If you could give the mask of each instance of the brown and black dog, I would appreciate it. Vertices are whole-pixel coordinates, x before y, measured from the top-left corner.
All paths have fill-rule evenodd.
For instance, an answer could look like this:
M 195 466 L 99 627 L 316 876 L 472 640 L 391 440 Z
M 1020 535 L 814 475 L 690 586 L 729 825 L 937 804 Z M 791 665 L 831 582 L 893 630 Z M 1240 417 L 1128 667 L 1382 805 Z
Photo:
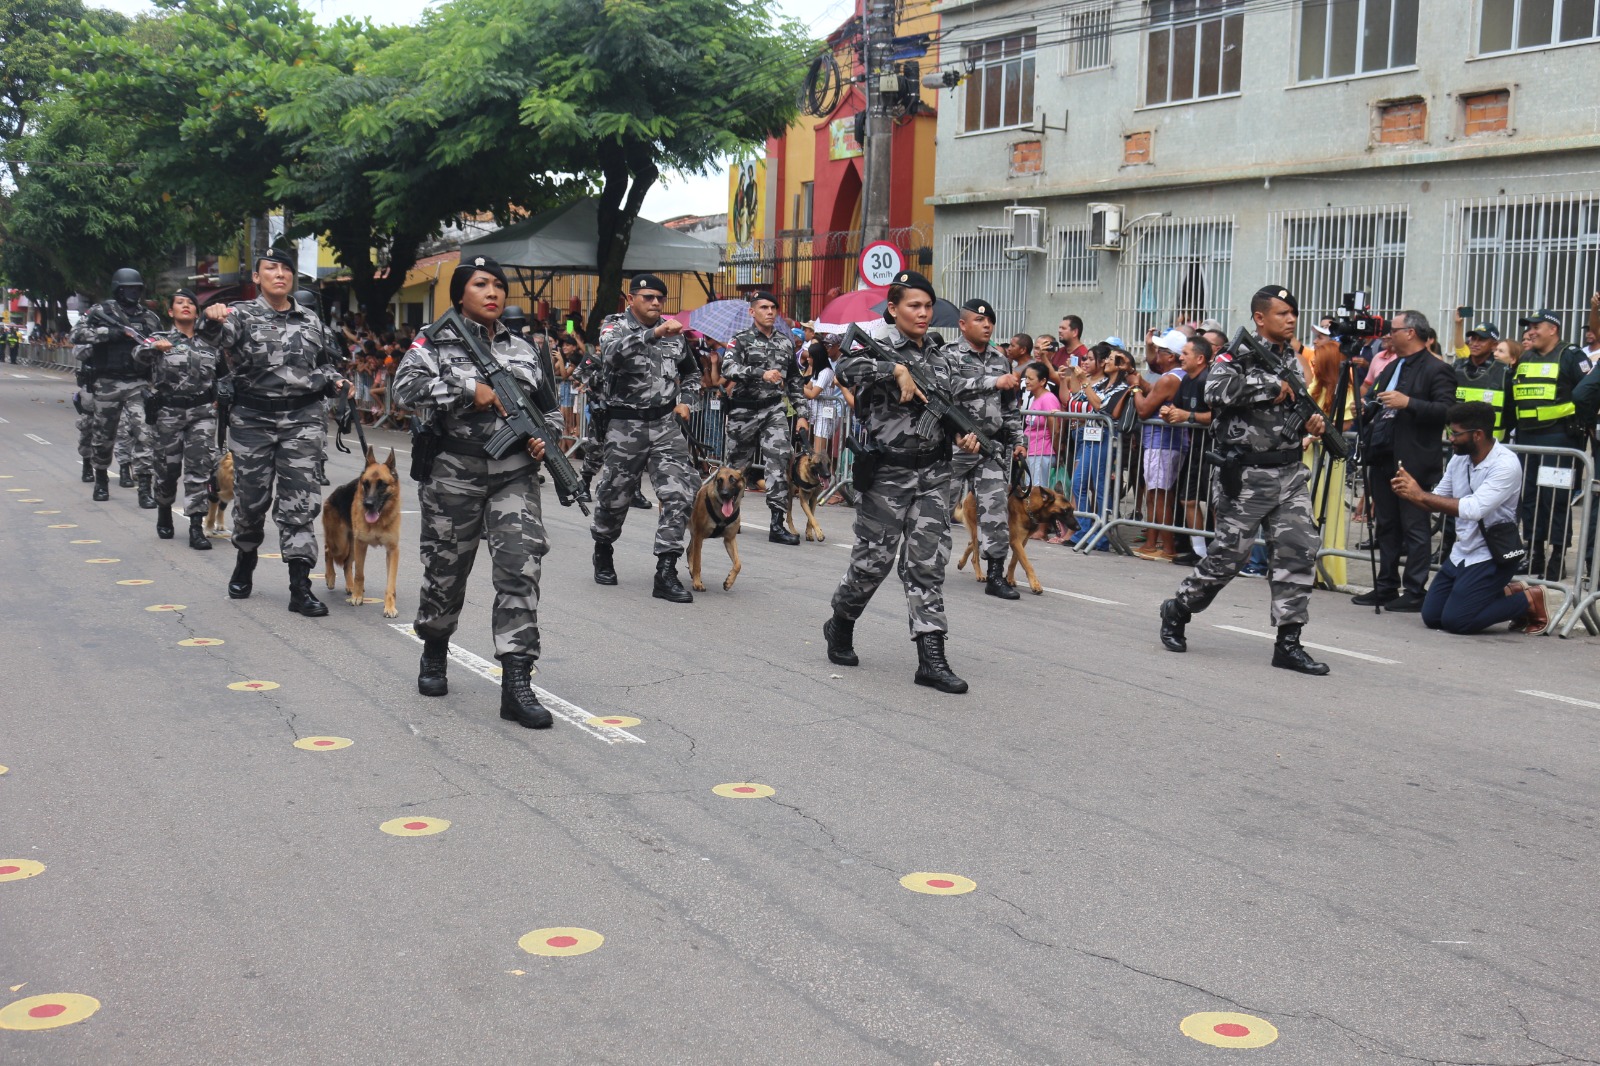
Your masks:
M 366 466 L 359 479 L 335 488 L 326 501 L 322 511 L 326 566 L 325 579 L 329 590 L 336 588 L 336 566 L 343 569 L 349 605 L 363 605 L 365 596 L 365 561 L 368 548 L 382 546 L 387 550 L 387 582 L 383 605 L 383 617 L 397 617 L 396 590 L 400 546 L 401 513 L 400 490 L 394 450 L 381 464 L 369 446 L 365 454 Z
M 702 484 L 695 497 L 689 523 L 690 539 L 688 554 L 693 591 L 706 591 L 701 576 L 702 546 L 707 539 L 717 537 L 722 540 L 732 563 L 732 569 L 723 584 L 724 591 L 730 591 L 741 568 L 736 542 L 740 526 L 740 507 L 745 491 L 745 475 L 731 467 L 720 467 Z
M 1010 556 L 1006 574 L 1007 584 L 1015 585 L 1014 577 L 1019 561 L 1025 571 L 1031 592 L 1041 596 L 1043 588 L 1027 556 L 1025 544 L 1036 529 L 1046 529 L 1058 522 L 1071 532 L 1079 529 L 1073 502 L 1058 490 L 1032 487 L 1023 492 L 1019 490 L 1008 491 L 1008 521 Z M 970 557 L 977 581 L 982 583 L 986 580 L 981 555 L 978 551 L 977 504 L 975 495 L 969 492 L 954 514 L 963 521 L 969 536 L 969 542 L 958 563 L 958 569 L 963 568 Z
M 794 504 L 798 501 L 806 519 L 805 540 L 821 543 L 825 540 L 824 533 L 816 518 L 815 508 L 824 495 L 828 485 L 827 469 L 811 453 L 797 450 L 790 464 L 788 483 L 789 487 L 787 526 L 790 533 L 798 534 L 792 514 Z
M 204 523 L 205 532 L 209 535 L 226 535 L 225 520 L 227 506 L 234 500 L 234 456 L 230 449 L 224 452 L 218 463 L 213 480 L 213 490 L 209 495 L 208 513 Z

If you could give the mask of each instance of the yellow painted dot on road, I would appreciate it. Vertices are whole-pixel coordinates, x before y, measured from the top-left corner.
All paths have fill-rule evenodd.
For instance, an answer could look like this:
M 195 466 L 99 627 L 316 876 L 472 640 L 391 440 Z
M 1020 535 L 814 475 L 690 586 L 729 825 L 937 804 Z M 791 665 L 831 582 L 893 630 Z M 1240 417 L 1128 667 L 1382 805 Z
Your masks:
M 46 868 L 44 864 L 33 860 L 23 859 L 0 859 L 0 882 L 15 881 L 33 877 L 43 872 Z
M 596 931 L 574 927 L 551 927 L 531 931 L 520 938 L 517 943 L 521 949 L 530 954 L 555 957 L 565 957 L 585 954 L 598 948 L 604 943 L 604 936 Z
M 69 542 L 75 545 L 85 545 L 102 543 L 97 539 L 81 539 Z
M 5 491 L 12 493 L 27 493 L 33 491 L 33 490 L 25 488 L 10 488 Z
M 100 1001 L 90 996 L 74 993 L 56 993 L 26 997 L 0 1007 L 0 1029 L 28 1031 L 54 1028 L 82 1021 L 94 1014 L 101 1006 Z
M 225 644 L 224 640 L 219 638 L 197 637 L 195 638 L 190 638 L 177 642 L 179 646 L 188 647 L 213 647 Z
M 347 738 L 328 736 L 309 736 L 295 741 L 292 745 L 298 749 L 317 752 L 338 750 L 352 746 L 353 740 Z
M 3 765 L 0 765 L 0 775 L 4 775 L 8 772 L 9 768 Z
M 714 786 L 711 790 L 714 794 L 726 798 L 762 798 L 769 797 L 775 794 L 775 790 L 769 786 L 751 782 L 733 782 Z
M 95 564 L 111 564 L 121 562 L 120 558 L 104 557 L 100 558 L 93 558 L 85 560 L 86 563 Z
M 0 475 L 0 479 L 11 479 L 15 477 L 15 475 Z
M 125 579 L 115 582 L 119 585 L 126 586 L 146 586 L 154 583 L 152 579 Z
M 58 509 L 45 509 L 43 510 L 36 510 L 34 513 L 38 515 L 56 515 L 62 512 Z
M 22 498 L 17 501 L 26 504 L 31 504 L 45 501 L 41 498 L 35 498 L 32 497 L 28 498 Z
M 1217 1047 L 1254 1049 L 1269 1045 L 1279 1037 L 1278 1030 L 1265 1019 L 1237 1012 L 1201 1012 L 1185 1017 L 1180 1023 L 1180 1031 L 1194 1040 Z
M 620 715 L 601 716 L 587 718 L 585 723 L 594 726 L 606 726 L 619 729 L 635 727 L 643 723 L 638 718 Z
M 186 610 L 188 606 L 180 604 L 158 604 L 145 607 L 146 612 L 173 612 Z
M 392 819 L 381 824 L 378 828 L 383 832 L 391 835 L 407 837 L 434 835 L 447 829 L 451 823 L 447 820 L 428 817 L 411 816 Z
M 77 524 L 65 523 L 53 524 L 48 526 L 49 529 L 70 529 L 77 528 Z
M 276 689 L 280 686 L 275 682 L 253 679 L 229 684 L 228 689 L 236 691 L 261 692 Z
M 260 558 L 277 559 L 282 559 L 281 553 L 258 553 Z
M 946 895 L 957 895 L 969 893 L 977 887 L 976 882 L 964 876 L 948 873 L 926 872 L 915 872 L 900 878 L 900 884 L 909 890 L 923 894 Z

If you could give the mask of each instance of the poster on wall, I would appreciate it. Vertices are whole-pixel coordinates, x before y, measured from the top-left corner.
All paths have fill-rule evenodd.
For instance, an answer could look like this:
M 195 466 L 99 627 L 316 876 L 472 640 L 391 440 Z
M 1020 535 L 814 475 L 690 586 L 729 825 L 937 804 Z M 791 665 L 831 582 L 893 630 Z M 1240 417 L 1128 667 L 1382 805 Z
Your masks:
M 732 246 L 730 260 L 734 267 L 735 284 L 740 286 L 769 284 L 772 267 L 771 257 L 763 254 L 763 244 L 767 228 L 766 203 L 767 164 L 765 158 L 738 163 L 731 169 L 729 183 L 729 239 Z
M 861 157 L 863 153 L 862 147 L 855 135 L 855 115 L 850 115 L 834 119 L 829 125 L 829 156 L 832 161 Z

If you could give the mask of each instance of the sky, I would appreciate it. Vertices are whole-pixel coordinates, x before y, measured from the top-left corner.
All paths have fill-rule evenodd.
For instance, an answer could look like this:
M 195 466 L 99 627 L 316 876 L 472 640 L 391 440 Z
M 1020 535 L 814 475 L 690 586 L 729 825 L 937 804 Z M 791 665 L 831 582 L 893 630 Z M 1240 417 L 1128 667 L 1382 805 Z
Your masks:
M 717 214 L 727 211 L 727 169 L 723 169 L 704 176 L 667 174 L 648 193 L 642 209 L 643 217 L 656 221 L 686 214 Z M 432 0 L 302 0 L 303 4 L 315 12 L 319 20 L 331 22 L 341 17 L 367 18 L 376 23 L 413 23 L 430 4 Z M 855 0 L 779 0 L 778 6 L 784 13 L 809 25 L 814 36 L 820 37 L 831 31 L 854 11 Z M 152 10 L 152 5 L 144 0 L 88 0 L 89 5 L 114 9 L 130 15 Z

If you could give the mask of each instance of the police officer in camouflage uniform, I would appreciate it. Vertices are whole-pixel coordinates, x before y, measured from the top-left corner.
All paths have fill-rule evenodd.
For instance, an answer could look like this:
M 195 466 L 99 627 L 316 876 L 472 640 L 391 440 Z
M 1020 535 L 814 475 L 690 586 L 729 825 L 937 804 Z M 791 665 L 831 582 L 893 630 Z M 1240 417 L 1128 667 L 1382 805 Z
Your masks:
M 343 348 L 332 329 L 325 329 L 328 364 L 337 368 L 343 366 L 347 358 Z M 321 302 L 316 292 L 307 288 L 299 288 L 292 294 L 296 303 L 321 319 Z M 321 435 L 321 444 L 314 470 L 315 481 L 321 486 L 330 486 L 331 482 L 326 475 L 327 449 L 327 431 Z M 322 405 L 321 418 L 326 421 L 329 402 L 325 400 Z
M 741 471 L 753 465 L 758 445 L 762 454 L 767 488 L 766 496 L 771 518 L 768 541 L 796 546 L 801 539 L 786 528 L 789 505 L 788 479 L 793 447 L 784 400 L 797 412 L 796 430 L 810 428 L 803 412 L 807 409 L 793 339 L 788 332 L 776 330 L 777 299 L 767 291 L 754 291 L 749 297 L 753 326 L 734 335 L 722 363 L 722 376 L 736 384 L 727 403 L 727 465 Z
M 989 437 L 1012 448 L 1014 462 L 1025 460 L 1026 450 L 1020 404 L 1019 379 L 1004 351 L 990 344 L 996 316 L 988 301 L 973 299 L 962 305 L 959 324 L 960 339 L 947 346 L 944 353 L 960 383 L 956 396 Z M 1021 595 L 1005 580 L 1003 569 L 1009 550 L 1010 467 L 976 453 L 961 453 L 953 457 L 950 510 L 954 510 L 964 499 L 969 483 L 976 496 L 980 549 L 988 569 L 985 593 L 1004 599 L 1017 600 Z
M 93 443 L 95 401 L 92 386 L 93 378 L 87 367 L 81 366 L 78 372 L 81 387 L 73 394 L 73 406 L 79 416 L 74 423 L 78 434 L 78 451 L 82 459 L 82 482 L 92 484 L 94 480 Z M 122 475 L 119 483 L 124 487 L 134 487 L 131 471 L 132 457 L 132 421 L 124 416 L 118 423 L 113 454 L 114 460 L 119 466 Z M 74 352 L 81 364 L 88 354 L 88 346 Z
M 1185 627 L 1195 613 L 1207 608 L 1248 559 L 1259 527 L 1265 527 L 1270 561 L 1271 618 L 1278 631 L 1271 665 L 1315 676 L 1328 674 L 1328 665 L 1313 660 L 1300 641 L 1313 586 L 1318 539 L 1308 487 L 1309 471 L 1302 461 L 1301 431 L 1320 438 L 1325 426 L 1322 414 L 1314 415 L 1302 425 L 1295 417 L 1295 398 L 1289 386 L 1245 354 L 1225 352 L 1217 354 L 1204 389 L 1204 398 L 1213 410 L 1214 441 L 1222 461 L 1216 470 L 1212 499 L 1217 533 L 1204 559 L 1160 608 L 1162 644 L 1170 651 L 1183 652 L 1187 648 Z M 1257 291 L 1250 304 L 1258 338 L 1292 374 L 1299 375 L 1295 330 L 1298 304 L 1289 290 L 1273 285 Z
M 146 406 L 154 437 L 155 497 L 158 505 L 157 536 L 162 539 L 174 538 L 173 511 L 181 471 L 184 489 L 184 513 L 189 519 L 189 546 L 196 551 L 212 549 L 202 525 L 209 506 L 208 493 L 219 455 L 216 432 L 215 384 L 222 357 L 215 347 L 196 335 L 199 302 L 192 290 L 178 289 L 171 302 L 172 330 L 156 333 L 134 351 L 135 360 L 152 368 L 152 391 Z
M 122 268 L 112 274 L 113 299 L 95 305 L 81 317 L 71 336 L 72 343 L 91 346 L 83 364 L 94 399 L 92 424 L 93 500 L 109 500 L 108 468 L 111 463 L 120 420 L 128 418 L 132 448 L 131 461 L 141 509 L 155 509 L 156 503 L 152 493 L 149 434 L 145 419 L 144 401 L 148 391 L 148 372 L 132 358 L 135 346 L 160 328 L 160 319 L 141 303 L 145 285 L 136 269 Z
M 526 448 L 499 459 L 488 458 L 483 445 L 505 426 L 500 400 L 481 378 L 462 340 L 435 330 L 421 334 L 402 359 L 393 383 L 397 402 L 412 408 L 439 438 L 440 449 L 430 476 L 419 489 L 422 518 L 421 551 L 424 575 L 414 629 L 425 642 L 418 677 L 418 692 L 432 697 L 448 694 L 446 670 L 450 636 L 457 629 L 480 539 L 488 542 L 495 594 L 491 616 L 496 657 L 502 665 L 501 717 L 532 729 L 549 728 L 553 719 L 530 686 L 533 664 L 540 654 L 538 612 L 542 559 L 550 547 L 542 517 L 537 460 L 544 456 L 544 442 L 530 438 Z M 451 302 L 532 397 L 543 383 L 553 399 L 556 383 L 544 381 L 544 365 L 530 344 L 502 325 L 508 284 L 502 268 L 490 257 L 478 256 L 457 266 L 450 283 Z M 558 440 L 563 420 L 558 405 L 544 414 Z
M 322 503 L 313 472 L 327 430 L 322 401 L 331 391 L 350 396 L 354 390 L 330 362 L 325 324 L 291 298 L 297 261 L 284 249 L 273 249 L 257 258 L 253 278 L 260 294 L 253 301 L 208 305 L 199 334 L 226 354 L 231 373 L 223 389 L 230 406 L 229 432 L 234 459 L 236 564 L 227 586 L 230 599 L 250 597 L 268 507 L 276 500 L 273 515 L 278 527 L 280 550 L 290 572 L 289 610 L 307 617 L 324 617 L 329 609 L 311 593 L 310 571 L 319 559 L 314 524 Z
M 655 275 L 639 274 L 629 283 L 628 310 L 602 327 L 599 361 L 593 375 L 608 413 L 604 463 L 596 496 L 592 527 L 594 576 L 599 585 L 617 584 L 613 550 L 643 474 L 648 470 L 661 510 L 653 548 L 658 561 L 652 596 L 686 604 L 694 598 L 682 584 L 675 569 L 687 539 L 687 523 L 697 485 L 686 438 L 678 419 L 686 419 L 701 390 L 700 369 L 682 337 L 682 323 L 661 316 L 667 286 Z
M 959 385 L 947 354 L 927 336 L 935 300 L 932 284 L 919 273 L 903 270 L 889 287 L 885 317 L 892 323 L 885 346 L 895 359 L 881 362 L 864 347 L 841 353 L 835 370 L 842 383 L 856 392 L 856 411 L 865 451 L 857 454 L 855 465 L 859 495 L 854 526 L 856 540 L 849 566 L 832 599 L 833 617 L 822 626 L 830 662 L 855 667 L 860 661 L 853 648 L 853 626 L 880 584 L 896 565 L 896 551 L 904 544 L 901 576 L 906 589 L 911 637 L 919 648 L 915 683 L 950 693 L 965 693 L 969 685 L 952 671 L 945 658 L 946 621 L 942 588 L 951 548 L 949 512 L 952 443 L 946 428 L 937 425 L 930 434 L 919 427 L 919 393 L 907 366 L 926 371 L 943 388 L 954 391 Z M 955 442 L 964 452 L 977 450 L 976 438 L 968 436 Z M 877 467 L 869 486 L 860 482 L 864 465 Z

